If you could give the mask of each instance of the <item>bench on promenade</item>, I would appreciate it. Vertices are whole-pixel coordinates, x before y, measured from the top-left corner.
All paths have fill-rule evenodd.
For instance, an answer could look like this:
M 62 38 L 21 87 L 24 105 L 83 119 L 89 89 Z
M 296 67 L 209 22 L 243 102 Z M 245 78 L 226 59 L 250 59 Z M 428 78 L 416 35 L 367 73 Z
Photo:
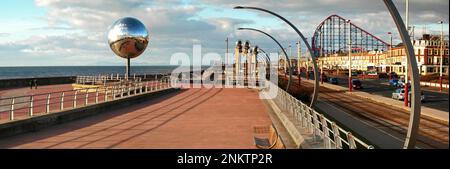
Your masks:
M 276 130 L 272 125 L 269 126 L 255 126 L 254 129 L 254 134 L 255 134 L 254 138 L 255 146 L 260 149 L 283 149 L 285 148 Z M 261 137 L 261 135 L 265 135 L 265 137 Z

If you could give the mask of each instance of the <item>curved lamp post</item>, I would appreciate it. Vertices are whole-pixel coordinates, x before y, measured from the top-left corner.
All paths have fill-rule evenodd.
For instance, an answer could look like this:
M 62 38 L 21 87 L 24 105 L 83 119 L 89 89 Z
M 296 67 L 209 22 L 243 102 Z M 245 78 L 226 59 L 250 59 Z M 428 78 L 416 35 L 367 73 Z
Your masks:
M 264 34 L 269 37 L 278 44 L 278 45 L 282 50 L 285 56 L 285 58 L 287 61 L 289 69 L 289 76 L 290 74 L 288 82 L 286 89 L 287 92 L 289 88 L 290 87 L 292 79 L 292 70 L 290 62 L 287 54 L 283 47 L 275 38 L 263 31 L 257 29 L 251 28 L 238 28 L 238 30 L 247 30 L 259 32 L 263 34 Z
M 263 54 L 264 52 L 264 54 L 266 57 L 265 56 L 266 64 L 269 65 L 270 65 L 270 57 L 269 56 L 263 49 L 259 48 L 259 52 L 260 50 Z
M 417 67 L 417 62 L 415 56 L 414 49 L 411 40 L 404 23 L 397 9 L 394 4 L 391 0 L 382 0 L 388 9 L 395 23 L 400 34 L 402 40 L 406 47 L 407 63 L 408 68 L 411 72 L 412 76 L 411 77 L 411 91 L 412 89 L 411 102 L 410 117 L 409 124 L 404 146 L 403 148 L 415 148 L 416 140 L 418 134 L 418 130 L 420 121 L 421 106 L 420 97 L 416 97 L 418 93 L 420 93 L 419 77 L 419 73 Z
M 315 58 L 314 59 L 315 55 L 312 52 L 311 47 L 304 36 L 303 35 L 293 24 L 283 17 L 271 11 L 264 9 L 256 7 L 237 6 L 233 8 L 236 9 L 250 9 L 262 11 L 273 15 L 277 17 L 285 22 L 295 30 L 305 44 L 311 56 L 313 65 L 315 79 L 313 95 L 310 105 L 311 108 L 315 103 L 317 99 L 319 91 L 319 77 L 317 64 Z M 290 70 L 290 76 L 292 72 L 291 71 L 293 70 Z

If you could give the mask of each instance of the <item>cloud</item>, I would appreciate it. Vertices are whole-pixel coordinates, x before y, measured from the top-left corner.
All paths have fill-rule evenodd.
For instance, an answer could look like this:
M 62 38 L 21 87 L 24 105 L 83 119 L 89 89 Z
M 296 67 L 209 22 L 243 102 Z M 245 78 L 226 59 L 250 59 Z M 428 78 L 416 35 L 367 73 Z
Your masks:
M 203 11 L 213 6 L 219 12 L 225 12 L 235 6 L 240 5 L 263 7 L 277 12 L 289 19 L 304 33 L 306 37 L 310 38 L 318 24 L 329 15 L 336 14 L 351 20 L 355 24 L 383 39 L 387 39 L 387 31 L 396 32 L 393 22 L 382 1 L 366 0 L 318 0 L 314 1 L 304 0 L 259 1 L 215 0 L 181 1 L 177 0 L 155 0 L 151 1 L 139 0 L 119 0 L 115 1 L 107 0 L 36 0 L 35 4 L 40 8 L 45 8 L 46 14 L 44 18 L 47 24 L 29 29 L 52 32 L 58 30 L 66 33 L 54 35 L 47 35 L 43 34 L 27 37 L 19 41 L 0 43 L 0 59 L 7 61 L 0 64 L 10 65 L 18 62 L 7 58 L 13 54 L 18 58 L 26 60 L 25 64 L 34 65 L 46 64 L 69 65 L 79 64 L 84 65 L 123 65 L 123 60 L 114 56 L 107 43 L 106 32 L 111 24 L 121 17 L 130 16 L 138 18 L 147 26 L 150 34 L 150 43 L 145 52 L 132 62 L 136 64 L 168 64 L 172 53 L 183 52 L 192 55 L 192 44 L 202 44 L 202 52 L 216 52 L 221 53 L 225 52 L 225 38 L 229 36 L 230 50 L 237 39 L 249 40 L 270 52 L 278 50 L 275 44 L 265 36 L 257 33 L 245 31 L 235 31 L 238 26 L 254 26 L 272 34 L 286 47 L 288 43 L 294 44 L 298 39 L 297 34 L 283 23 L 275 27 L 271 22 L 262 22 L 258 18 L 274 18 L 271 16 L 257 11 L 246 11 L 256 13 L 257 18 L 239 18 L 242 10 L 232 10 L 233 17 L 199 15 Z M 448 0 L 432 0 L 428 1 L 410 0 L 411 24 L 424 24 L 435 23 L 439 20 L 443 20 L 448 24 Z M 404 11 L 404 0 L 395 1 L 400 11 Z M 0 33 L 0 37 L 7 37 L 9 33 Z M 47 58 L 47 62 L 41 60 Z

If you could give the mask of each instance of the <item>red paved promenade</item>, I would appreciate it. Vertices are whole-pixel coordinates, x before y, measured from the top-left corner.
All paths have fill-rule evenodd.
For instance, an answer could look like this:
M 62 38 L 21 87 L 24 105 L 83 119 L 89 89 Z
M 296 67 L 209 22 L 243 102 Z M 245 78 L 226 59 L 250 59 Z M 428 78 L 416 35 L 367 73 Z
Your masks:
M 271 121 L 268 115 L 268 109 L 258 97 L 258 92 L 250 89 L 204 89 L 183 89 L 180 93 L 175 93 L 126 108 L 55 126 L 37 132 L 24 134 L 0 140 L 0 148 L 255 148 L 253 141 L 253 126 L 270 125 Z

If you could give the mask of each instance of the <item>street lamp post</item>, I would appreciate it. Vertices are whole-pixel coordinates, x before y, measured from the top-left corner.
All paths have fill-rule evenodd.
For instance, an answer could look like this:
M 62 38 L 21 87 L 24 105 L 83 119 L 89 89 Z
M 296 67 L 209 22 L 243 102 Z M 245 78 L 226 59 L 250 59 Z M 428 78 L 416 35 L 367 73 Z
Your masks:
M 390 34 L 390 38 L 389 53 L 389 61 L 392 57 L 392 32 L 388 32 L 389 36 Z M 392 78 L 392 74 L 391 71 L 392 71 L 390 67 L 389 74 L 389 80 L 393 79 Z
M 352 50 L 351 33 L 351 25 L 350 20 L 347 20 L 349 32 L 348 35 L 348 56 L 349 68 L 348 66 L 349 71 L 348 80 L 348 91 L 351 92 L 352 92 L 352 86 L 353 88 L 352 83 L 352 55 L 351 57 Z
M 297 44 L 298 55 L 297 66 L 298 82 L 299 83 L 298 85 L 300 88 L 301 84 L 301 59 L 300 61 L 301 57 L 301 44 L 299 40 L 296 44 Z
M 236 9 L 251 9 L 265 12 L 275 16 L 282 20 L 290 26 L 290 27 L 296 31 L 296 32 L 300 37 L 302 39 L 308 50 L 312 59 L 312 64 L 313 62 L 315 80 L 314 85 L 313 95 L 311 100 L 310 107 L 312 107 L 315 103 L 317 99 L 319 91 L 318 70 L 317 64 L 315 58 L 314 59 L 315 56 L 312 51 L 311 47 L 304 36 L 303 35 L 299 30 L 297 27 L 296 27 L 289 21 L 283 17 L 271 11 L 265 9 L 254 7 L 247 7 L 241 6 L 237 6 L 233 8 Z
M 440 75 L 439 79 L 440 87 L 440 92 L 442 92 L 442 88 L 443 74 L 443 55 L 444 51 L 443 48 L 444 42 L 443 37 L 444 39 L 443 34 L 443 21 L 438 22 L 441 24 L 441 36 L 440 40 L 441 38 L 440 45 Z
M 228 65 L 228 40 L 229 42 L 228 38 L 228 36 L 225 41 L 226 41 L 226 52 L 225 65 Z
M 411 84 L 412 90 L 411 101 L 410 118 L 408 127 L 407 134 L 404 145 L 404 148 L 415 148 L 416 141 L 418 133 L 418 127 L 419 129 L 421 107 L 420 94 L 419 73 L 417 67 L 417 62 L 415 56 L 414 49 L 410 37 L 403 21 L 399 13 L 392 0 L 382 0 L 388 9 L 395 23 L 400 34 L 400 36 L 405 46 L 407 58 L 407 65 L 411 71 Z M 418 93 L 419 97 L 415 97 Z
M 264 34 L 269 37 L 278 44 L 278 45 L 282 50 L 285 56 L 285 59 L 288 60 L 289 60 L 288 56 L 285 50 L 281 44 L 273 37 L 267 33 L 263 31 L 257 29 L 251 28 L 238 28 L 238 30 L 247 30 L 259 32 L 263 34 Z M 287 63 L 289 70 L 289 76 L 288 83 L 286 87 L 286 91 L 289 91 L 289 88 L 291 84 L 292 78 L 292 68 L 290 62 L 287 62 Z

